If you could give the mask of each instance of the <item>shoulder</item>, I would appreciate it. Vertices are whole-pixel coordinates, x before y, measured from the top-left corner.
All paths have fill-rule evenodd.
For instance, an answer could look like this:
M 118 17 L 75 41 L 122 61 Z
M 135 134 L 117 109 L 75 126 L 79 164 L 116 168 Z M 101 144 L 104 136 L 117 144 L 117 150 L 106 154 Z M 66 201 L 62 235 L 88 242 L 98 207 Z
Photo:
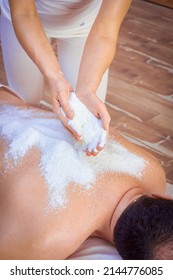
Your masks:
M 113 133 L 113 138 L 119 142 L 131 152 L 143 158 L 146 162 L 145 166 L 143 170 L 141 178 L 139 182 L 141 186 L 145 189 L 147 193 L 154 193 L 152 192 L 159 193 L 165 193 L 166 189 L 166 178 L 165 173 L 161 164 L 157 158 L 145 149 L 129 141 L 123 137 L 123 136 L 116 132 Z

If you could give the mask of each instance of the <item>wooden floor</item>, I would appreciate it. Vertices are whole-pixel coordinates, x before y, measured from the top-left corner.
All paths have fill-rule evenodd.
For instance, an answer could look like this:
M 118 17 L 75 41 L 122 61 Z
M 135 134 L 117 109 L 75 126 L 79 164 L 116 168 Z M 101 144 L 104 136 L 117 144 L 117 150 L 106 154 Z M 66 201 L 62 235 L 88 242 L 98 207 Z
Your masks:
M 133 0 L 133 3 L 123 23 L 120 34 L 116 56 L 110 69 L 110 75 L 107 99 L 106 103 L 112 117 L 112 125 L 115 129 L 119 129 L 128 139 L 137 143 L 153 153 L 161 162 L 166 172 L 168 182 L 173 185 L 173 27 L 173 10 L 144 1 Z
M 159 4 L 160 5 L 162 5 L 168 7 L 173 8 L 173 0 L 144 0 L 147 1 Z
M 169 189 L 173 188 L 173 27 L 173 10 L 171 9 L 140 0 L 133 0 L 132 5 L 124 21 L 120 32 L 116 56 L 110 68 L 110 74 L 107 98 L 106 103 L 112 118 L 111 124 L 114 128 L 119 130 L 129 139 L 151 151 L 160 161 L 164 168 L 167 176 L 167 180 L 169 184 Z M 0 52 L 0 82 L 6 84 L 6 80 L 2 60 L 2 56 Z

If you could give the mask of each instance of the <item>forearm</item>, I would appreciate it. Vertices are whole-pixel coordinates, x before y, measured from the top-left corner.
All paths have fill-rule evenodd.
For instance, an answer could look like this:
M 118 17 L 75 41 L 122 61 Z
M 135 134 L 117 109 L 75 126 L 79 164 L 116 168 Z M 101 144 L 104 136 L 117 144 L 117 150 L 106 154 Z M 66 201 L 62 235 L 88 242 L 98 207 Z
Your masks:
M 60 120 L 60 107 L 62 107 L 65 113 L 67 118 L 72 118 L 73 114 L 69 106 L 68 100 L 69 92 L 72 91 L 71 86 L 65 78 L 61 71 L 61 69 L 56 56 L 48 39 L 44 31 L 41 23 L 37 14 L 32 12 L 28 11 L 25 13 L 14 13 L 12 17 L 14 28 L 19 41 L 21 45 L 26 52 L 38 68 L 43 75 L 48 84 L 49 88 L 50 95 L 54 111 L 56 112 Z M 67 122 L 66 118 L 62 115 L 61 121 Z
M 92 27 L 87 40 L 85 46 L 81 63 L 80 68 L 77 87 L 77 92 L 83 94 L 85 88 L 88 88 L 88 91 L 95 93 L 98 87 L 103 75 L 106 70 L 110 65 L 115 55 L 116 49 L 117 40 L 121 24 L 129 8 L 132 1 L 130 0 L 114 0 L 106 1 L 108 0 L 103 0 L 103 3 L 101 7 L 98 15 Z
M 77 87 L 77 91 L 79 95 L 85 91 L 90 91 L 94 93 L 95 93 L 99 85 L 101 80 L 104 73 L 110 65 L 115 55 L 116 47 L 116 39 L 114 38 L 109 38 L 105 36 L 93 36 L 91 35 L 87 41 L 86 43 L 85 50 L 83 55 L 79 73 Z
M 57 61 L 56 57 L 49 41 L 44 31 L 41 23 L 37 14 L 25 15 L 19 15 L 21 14 L 12 16 L 13 25 L 15 30 L 16 35 L 21 45 L 28 55 L 37 66 L 40 71 L 43 75 L 46 80 L 53 78 L 57 74 L 58 74 L 60 70 L 60 66 Z

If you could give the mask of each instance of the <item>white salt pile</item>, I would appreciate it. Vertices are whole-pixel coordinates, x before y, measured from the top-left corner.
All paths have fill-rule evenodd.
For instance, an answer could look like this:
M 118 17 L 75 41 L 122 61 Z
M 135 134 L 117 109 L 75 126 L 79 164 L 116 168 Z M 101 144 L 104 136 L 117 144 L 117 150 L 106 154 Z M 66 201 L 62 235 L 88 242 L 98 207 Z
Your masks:
M 106 142 L 107 134 L 107 132 L 102 128 L 102 124 L 101 120 L 97 119 L 78 98 L 77 98 L 75 93 L 71 93 L 69 99 L 70 106 L 74 114 L 73 120 L 69 120 L 68 124 L 80 135 L 82 136 L 82 141 L 81 145 L 83 149 L 83 151 L 86 151 L 86 149 L 91 152 L 94 151 L 94 152 L 98 152 L 97 147 L 103 148 Z
M 40 171 L 47 185 L 49 198 L 49 207 L 65 207 L 67 201 L 66 188 L 71 181 L 81 186 L 81 188 L 85 190 L 95 182 L 97 174 L 109 171 L 128 174 L 140 178 L 143 169 L 146 163 L 144 159 L 130 152 L 120 144 L 112 140 L 108 140 L 103 151 L 99 153 L 97 157 L 87 157 L 83 151 L 77 146 L 75 142 L 57 119 L 52 119 L 56 116 L 52 113 L 46 112 L 39 113 L 34 110 L 29 110 L 17 109 L 16 107 L 7 105 L 0 105 L 0 136 L 4 138 L 8 144 L 8 149 L 4 156 L 4 164 L 10 159 L 13 161 L 14 168 L 17 165 L 32 147 L 37 147 L 41 153 L 39 165 Z M 86 128 L 85 134 L 90 127 Z M 8 172 L 8 166 L 6 166 L 7 170 Z

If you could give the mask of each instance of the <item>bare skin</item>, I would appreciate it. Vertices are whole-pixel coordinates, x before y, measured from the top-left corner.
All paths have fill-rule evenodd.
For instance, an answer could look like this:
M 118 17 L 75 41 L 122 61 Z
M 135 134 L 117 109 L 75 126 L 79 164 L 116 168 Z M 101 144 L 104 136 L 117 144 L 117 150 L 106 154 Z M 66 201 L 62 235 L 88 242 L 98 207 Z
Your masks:
M 91 189 L 83 191 L 81 187 L 77 185 L 71 184 L 67 187 L 67 203 L 65 208 L 58 208 L 53 211 L 46 211 L 48 204 L 48 192 L 47 187 L 41 175 L 38 167 L 40 155 L 39 150 L 35 148 L 31 149 L 18 165 L 13 169 L 5 172 L 3 156 L 7 148 L 7 144 L 4 139 L 0 138 L 0 152 L 1 156 L 0 163 L 0 259 L 65 259 L 75 252 L 86 239 L 90 236 L 94 236 L 102 238 L 113 243 L 113 230 L 116 222 L 121 214 L 130 202 L 144 194 L 150 195 L 154 193 L 158 193 L 164 195 L 166 188 L 165 174 L 159 163 L 154 157 L 144 150 L 126 140 L 116 132 L 112 131 L 115 139 L 123 145 L 130 151 L 142 157 L 148 161 L 147 165 L 140 180 L 128 175 L 109 173 L 99 175 L 95 184 Z M 22 101 L 3 87 L 0 91 L 0 106 L 5 103 L 17 106 L 27 110 L 28 106 Z M 35 110 L 41 110 L 36 107 Z

